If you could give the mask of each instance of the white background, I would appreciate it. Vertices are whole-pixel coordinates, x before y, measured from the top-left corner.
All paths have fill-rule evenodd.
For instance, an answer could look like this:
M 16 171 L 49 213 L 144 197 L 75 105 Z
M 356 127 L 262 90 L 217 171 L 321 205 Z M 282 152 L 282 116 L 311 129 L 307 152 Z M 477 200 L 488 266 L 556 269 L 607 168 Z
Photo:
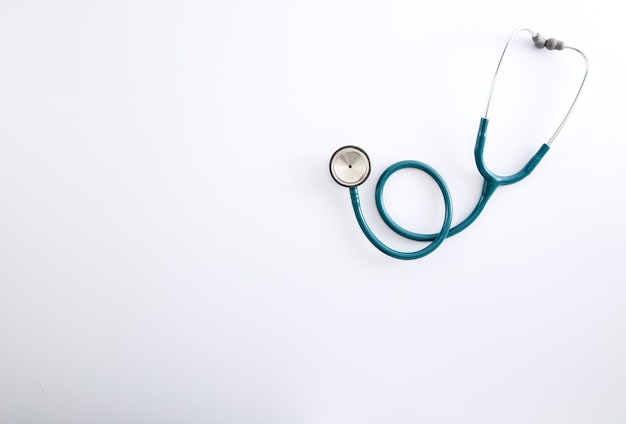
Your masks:
M 207 423 L 626 423 L 626 274 L 624 267 L 626 154 L 623 12 L 612 1 L 328 1 L 1 1 L 0 6 L 0 423 L 202 422 Z M 420 248 L 391 234 L 374 211 L 373 192 L 378 175 L 396 160 L 415 159 L 429 163 L 445 177 L 453 197 L 455 223 L 470 212 L 483 182 L 473 163 L 473 145 L 495 67 L 509 34 L 521 24 L 586 51 L 590 61 L 590 76 L 572 116 L 545 159 L 527 180 L 498 190 L 477 223 L 422 260 L 403 262 L 386 257 L 370 245 L 356 225 L 347 190 L 335 184 L 327 173 L 330 154 L 341 145 L 356 144 L 368 150 L 373 162 L 372 177 L 360 191 L 365 215 L 378 236 L 399 250 Z M 490 168 L 504 174 L 516 171 L 549 137 L 569 105 L 585 68 L 575 53 L 537 51 L 524 34 L 515 41 L 496 90 L 486 155 Z M 412 230 L 431 231 L 440 226 L 443 207 L 436 186 L 419 172 L 403 171 L 391 179 L 385 199 L 392 216 Z

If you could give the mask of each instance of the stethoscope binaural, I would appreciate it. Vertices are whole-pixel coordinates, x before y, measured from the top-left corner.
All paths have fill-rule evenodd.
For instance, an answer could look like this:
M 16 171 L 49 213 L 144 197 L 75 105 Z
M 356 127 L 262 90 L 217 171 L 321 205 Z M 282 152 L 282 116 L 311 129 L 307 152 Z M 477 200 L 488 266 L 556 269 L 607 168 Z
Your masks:
M 589 67 L 587 58 L 579 49 L 565 45 L 562 41 L 551 38 L 547 40 L 541 35 L 527 28 L 519 28 L 513 32 L 504 48 L 493 78 L 484 117 L 480 121 L 474 152 L 476 165 L 484 180 L 481 194 L 475 208 L 463 221 L 452 227 L 452 201 L 447 185 L 439 173 L 427 164 L 412 160 L 401 161 L 390 166 L 382 173 L 376 186 L 375 199 L 377 208 L 382 219 L 393 231 L 407 239 L 430 243 L 419 251 L 403 252 L 388 247 L 375 236 L 365 221 L 361 208 L 357 187 L 365 182 L 370 174 L 370 160 L 365 151 L 356 146 L 345 146 L 335 151 L 330 160 L 330 172 L 332 177 L 338 184 L 349 188 L 352 204 L 357 221 L 364 234 L 377 249 L 394 258 L 406 260 L 421 258 L 433 252 L 448 237 L 458 234 L 472 224 L 483 210 L 487 202 L 499 186 L 514 184 L 527 177 L 534 169 L 548 151 L 550 146 L 565 124 L 579 96 L 586 79 Z M 488 113 L 499 70 L 506 52 L 514 37 L 521 31 L 527 31 L 531 36 L 534 44 L 538 49 L 545 48 L 549 50 L 573 50 L 583 57 L 585 65 L 585 73 L 575 97 L 563 120 L 548 141 L 542 145 L 521 170 L 514 174 L 507 176 L 496 175 L 486 167 L 483 156 L 488 122 Z M 396 172 L 406 168 L 413 168 L 425 172 L 435 181 L 443 196 L 445 210 L 443 223 L 439 232 L 431 234 L 423 234 L 409 231 L 397 224 L 386 211 L 382 198 L 385 185 L 390 176 Z

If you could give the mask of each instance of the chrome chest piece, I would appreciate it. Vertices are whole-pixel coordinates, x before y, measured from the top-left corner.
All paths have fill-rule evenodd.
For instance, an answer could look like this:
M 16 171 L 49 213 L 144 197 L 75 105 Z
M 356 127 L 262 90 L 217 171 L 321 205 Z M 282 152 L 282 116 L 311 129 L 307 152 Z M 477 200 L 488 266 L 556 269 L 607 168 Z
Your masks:
M 360 185 L 366 181 L 370 174 L 370 161 L 368 155 L 361 148 L 354 146 L 344 146 L 337 150 L 332 156 L 330 162 L 330 172 L 333 179 L 339 184 L 345 187 L 354 187 Z

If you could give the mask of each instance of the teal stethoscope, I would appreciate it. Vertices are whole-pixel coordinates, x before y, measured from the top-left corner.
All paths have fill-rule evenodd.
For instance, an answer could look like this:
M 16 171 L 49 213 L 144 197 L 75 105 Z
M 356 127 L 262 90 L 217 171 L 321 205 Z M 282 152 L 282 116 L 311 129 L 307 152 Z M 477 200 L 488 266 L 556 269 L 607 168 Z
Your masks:
M 376 187 L 375 196 L 376 206 L 383 220 L 393 231 L 407 239 L 430 243 L 421 250 L 410 252 L 402 252 L 388 247 L 375 236 L 365 221 L 361 208 L 357 187 L 370 176 L 370 163 L 368 155 L 361 148 L 354 146 L 345 146 L 337 150 L 332 156 L 330 162 L 330 174 L 338 184 L 349 188 L 352 204 L 357 221 L 364 234 L 377 249 L 394 258 L 406 260 L 421 258 L 433 252 L 448 237 L 458 234 L 472 224 L 483 210 L 487 202 L 499 186 L 509 185 L 519 182 L 530 174 L 548 151 L 552 143 L 567 121 L 583 87 L 588 71 L 588 59 L 579 49 L 565 45 L 562 41 L 551 38 L 547 40 L 541 35 L 527 28 L 518 28 L 510 37 L 501 55 L 492 83 L 484 117 L 481 118 L 474 151 L 476 165 L 484 180 L 481 195 L 473 211 L 463 221 L 452 227 L 452 201 L 447 185 L 438 172 L 427 164 L 412 160 L 397 162 L 386 169 L 380 177 Z M 506 52 L 514 37 L 521 31 L 528 31 L 535 46 L 540 49 L 545 47 L 549 50 L 572 50 L 581 55 L 585 63 L 585 71 L 582 81 L 574 99 L 564 118 L 549 140 L 541 146 L 535 154 L 519 172 L 508 176 L 496 175 L 485 166 L 483 155 L 487 128 L 489 108 L 499 70 Z M 409 231 L 397 224 L 386 211 L 382 198 L 385 185 L 390 176 L 396 172 L 406 168 L 412 168 L 420 170 L 431 176 L 440 189 L 443 196 L 445 211 L 444 219 L 440 232 L 432 234 L 422 234 Z

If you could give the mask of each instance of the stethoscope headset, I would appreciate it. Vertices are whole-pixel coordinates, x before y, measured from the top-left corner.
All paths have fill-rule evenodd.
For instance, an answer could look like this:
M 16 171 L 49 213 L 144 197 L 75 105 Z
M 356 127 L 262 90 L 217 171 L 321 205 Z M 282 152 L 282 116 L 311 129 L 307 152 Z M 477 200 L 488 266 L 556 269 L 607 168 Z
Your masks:
M 375 192 L 375 200 L 378 211 L 384 222 L 396 233 L 410 240 L 430 243 L 420 250 L 409 252 L 398 251 L 381 242 L 373 233 L 365 221 L 360 204 L 358 186 L 364 183 L 369 177 L 371 168 L 369 157 L 363 149 L 352 145 L 341 147 L 331 155 L 329 168 L 331 176 L 339 185 L 349 188 L 352 205 L 358 224 L 365 235 L 374 246 L 382 252 L 394 258 L 406 260 L 422 258 L 437 249 L 446 238 L 456 235 L 470 226 L 482 212 L 486 204 L 498 187 L 516 183 L 527 177 L 535 168 L 550 148 L 551 144 L 560 132 L 568 119 L 584 85 L 588 73 L 589 65 L 586 56 L 578 49 L 567 45 L 562 41 L 551 38 L 546 40 L 543 36 L 527 28 L 517 28 L 510 37 L 502 53 L 492 81 L 484 117 L 481 118 L 474 151 L 475 163 L 484 180 L 480 197 L 472 212 L 461 222 L 452 227 L 452 202 L 448 187 L 439 173 L 429 165 L 415 160 L 404 160 L 390 166 L 380 175 Z M 585 72 L 575 97 L 565 116 L 553 134 L 518 172 L 507 176 L 498 175 L 490 171 L 484 161 L 484 153 L 489 109 L 499 71 L 508 48 L 516 35 L 522 31 L 526 31 L 531 35 L 532 41 L 538 49 L 545 48 L 549 50 L 572 50 L 581 55 L 585 64 Z M 383 194 L 386 182 L 395 172 L 407 168 L 415 168 L 427 174 L 435 181 L 443 196 L 445 210 L 443 223 L 438 233 L 424 234 L 410 231 L 397 224 L 389 215 L 383 202 Z

